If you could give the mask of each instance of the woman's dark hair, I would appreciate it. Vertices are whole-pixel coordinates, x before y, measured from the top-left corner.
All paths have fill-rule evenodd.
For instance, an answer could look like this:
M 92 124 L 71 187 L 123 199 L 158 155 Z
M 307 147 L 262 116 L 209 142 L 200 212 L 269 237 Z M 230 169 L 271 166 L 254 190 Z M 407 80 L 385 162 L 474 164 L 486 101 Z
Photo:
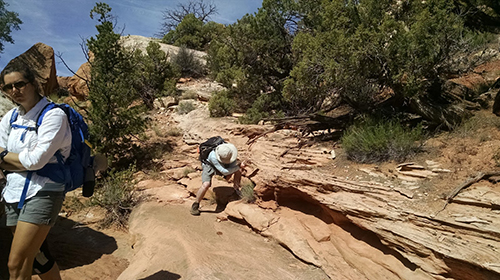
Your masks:
M 18 72 L 22 74 L 24 78 L 28 80 L 28 82 L 32 83 L 35 82 L 35 75 L 33 71 L 24 63 L 19 61 L 11 61 L 2 71 L 0 75 L 1 81 L 3 84 L 5 75 L 15 72 Z
M 22 75 L 27 81 L 35 86 L 35 89 L 38 94 L 41 95 L 39 87 L 35 77 L 35 74 L 28 65 L 19 60 L 15 60 L 10 62 L 9 62 L 7 66 L 4 68 L 0 74 L 0 81 L 3 85 L 5 75 L 15 72 L 21 73 Z

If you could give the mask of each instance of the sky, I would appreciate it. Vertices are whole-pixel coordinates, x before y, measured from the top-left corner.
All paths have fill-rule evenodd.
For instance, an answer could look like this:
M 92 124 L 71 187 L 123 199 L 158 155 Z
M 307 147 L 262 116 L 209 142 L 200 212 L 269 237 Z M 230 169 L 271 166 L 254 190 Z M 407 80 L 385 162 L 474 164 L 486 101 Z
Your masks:
M 75 72 L 87 60 L 81 46 L 87 38 L 94 37 L 98 33 L 95 27 L 99 22 L 90 18 L 90 11 L 98 1 L 78 0 L 5 0 L 7 10 L 18 13 L 18 17 L 24 22 L 20 26 L 20 30 L 13 30 L 11 34 L 15 44 L 4 43 L 5 49 L 0 55 L 0 69 L 3 69 L 10 60 L 25 52 L 36 43 L 41 42 L 53 48 L 55 55 L 60 54 L 68 66 Z M 148 37 L 154 37 L 160 30 L 163 13 L 166 9 L 176 9 L 180 3 L 185 3 L 189 1 L 169 0 L 104 0 L 100 2 L 107 3 L 112 9 L 111 14 L 116 17 L 117 25 L 115 32 L 119 33 L 123 30 L 123 35 L 138 35 Z M 204 0 L 206 4 L 213 3 L 217 8 L 218 13 L 210 18 L 214 21 L 225 24 L 230 24 L 235 22 L 246 14 L 253 14 L 262 6 L 262 0 Z M 56 66 L 58 76 L 71 76 L 72 74 L 56 55 Z

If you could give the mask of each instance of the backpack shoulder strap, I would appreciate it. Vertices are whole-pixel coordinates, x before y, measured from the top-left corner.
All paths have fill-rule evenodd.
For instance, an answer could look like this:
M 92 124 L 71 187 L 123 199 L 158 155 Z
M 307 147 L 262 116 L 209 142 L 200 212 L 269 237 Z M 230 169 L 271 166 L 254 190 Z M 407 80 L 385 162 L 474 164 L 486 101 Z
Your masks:
M 53 102 L 49 102 L 41 111 L 37 118 L 36 127 L 36 131 L 41 124 L 42 124 L 43 118 L 48 111 L 58 106 Z
M 9 135 L 12 128 L 19 129 L 24 129 L 24 131 L 21 135 L 20 141 L 23 142 L 26 135 L 27 131 L 34 131 L 36 132 L 37 127 L 31 127 L 23 125 L 14 124 L 14 123 L 17 119 L 19 114 L 19 112 L 17 108 L 14 108 L 14 112 L 13 110 L 10 120 L 9 121 L 10 124 L 8 133 Z
M 36 126 L 36 130 L 34 131 L 38 131 L 38 129 L 42 123 L 44 117 L 47 112 L 56 107 L 60 107 L 59 105 L 53 102 L 50 102 L 42 109 L 37 118 Z M 64 160 L 60 150 L 57 150 L 55 154 L 59 164 L 64 165 Z
M 11 116 L 10 120 L 9 124 L 10 122 L 10 126 L 12 126 L 13 123 L 17 120 L 18 114 L 19 114 L 17 109 L 15 107 L 14 110 Z

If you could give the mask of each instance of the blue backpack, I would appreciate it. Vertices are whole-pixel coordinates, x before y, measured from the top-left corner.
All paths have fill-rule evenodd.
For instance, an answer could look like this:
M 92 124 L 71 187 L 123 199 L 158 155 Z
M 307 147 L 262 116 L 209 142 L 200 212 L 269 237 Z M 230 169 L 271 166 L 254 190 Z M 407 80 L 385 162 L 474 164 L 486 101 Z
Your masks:
M 36 127 L 30 127 L 14 124 L 18 116 L 17 108 L 13 113 L 10 120 L 10 126 L 14 129 L 24 129 L 27 131 L 33 131 L 37 132 L 39 126 L 42 124 L 43 118 L 48 111 L 57 107 L 64 111 L 68 118 L 72 136 L 71 148 L 69 156 L 65 162 L 59 150 L 55 155 L 59 163 L 46 164 L 41 170 L 29 171 L 26 180 L 18 207 L 20 210 L 23 206 L 30 180 L 33 172 L 36 172 L 38 175 L 50 178 L 53 182 L 65 183 L 65 193 L 83 186 L 83 195 L 88 198 L 93 194 L 95 182 L 95 175 L 93 167 L 93 157 L 91 157 L 91 145 L 88 141 L 89 134 L 87 125 L 79 113 L 67 104 L 57 104 L 50 101 L 42 110 L 37 118 Z M 25 131 L 19 140 L 24 141 Z

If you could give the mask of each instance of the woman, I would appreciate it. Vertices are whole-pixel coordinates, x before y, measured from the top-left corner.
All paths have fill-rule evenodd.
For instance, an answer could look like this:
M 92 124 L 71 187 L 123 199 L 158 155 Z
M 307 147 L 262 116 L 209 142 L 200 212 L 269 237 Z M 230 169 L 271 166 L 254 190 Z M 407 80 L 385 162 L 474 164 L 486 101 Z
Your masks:
M 59 268 L 47 252 L 45 240 L 60 211 L 64 197 L 64 183 L 57 183 L 36 173 L 49 163 L 58 163 L 55 154 L 58 150 L 65 160 L 69 155 L 71 142 L 71 133 L 66 114 L 60 108 L 55 108 L 47 112 L 39 128 L 34 130 L 39 113 L 50 102 L 41 94 L 33 72 L 25 65 L 19 62 L 12 62 L 7 65 L 0 75 L 3 92 L 19 106 L 9 111 L 0 122 L 0 168 L 6 171 L 7 184 L 2 192 L 2 197 L 5 202 L 5 210 L 7 218 L 7 226 L 12 230 L 13 238 L 8 264 L 10 279 L 31 279 L 32 271 L 39 273 L 42 279 L 60 279 Z M 34 260 L 36 256 L 39 261 L 45 259 L 44 264 Z M 37 254 L 43 254 L 43 257 L 38 257 Z

